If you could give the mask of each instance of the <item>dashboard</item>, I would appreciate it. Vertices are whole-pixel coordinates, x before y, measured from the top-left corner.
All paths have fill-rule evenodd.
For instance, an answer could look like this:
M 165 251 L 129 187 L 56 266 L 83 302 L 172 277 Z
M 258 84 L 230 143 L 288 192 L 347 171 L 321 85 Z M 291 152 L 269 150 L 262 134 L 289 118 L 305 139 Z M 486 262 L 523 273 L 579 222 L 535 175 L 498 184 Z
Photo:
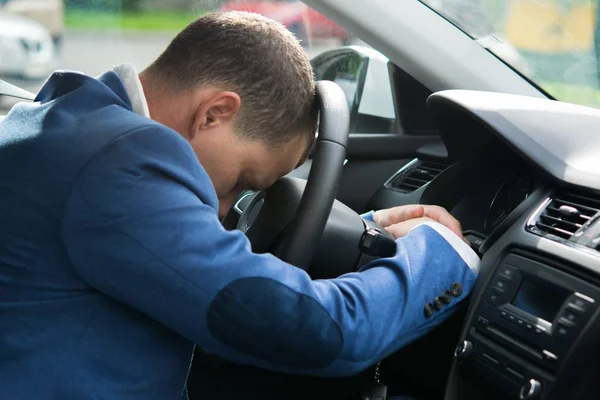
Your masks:
M 597 357 L 600 350 L 600 181 L 600 111 L 565 103 L 504 94 L 455 90 L 435 93 L 427 100 L 441 130 L 442 143 L 420 149 L 417 157 L 390 178 L 374 196 L 371 205 L 375 209 L 415 203 L 442 205 L 461 222 L 465 236 L 482 258 L 482 268 L 469 304 L 445 393 L 445 400 L 496 399 L 598 399 L 600 367 Z
M 414 202 L 443 205 L 462 223 L 465 235 L 482 258 L 481 272 L 470 299 L 445 394 L 445 399 L 598 399 L 600 339 L 600 170 L 600 111 L 564 103 L 504 94 L 464 91 L 447 91 L 434 94 L 427 101 L 441 128 L 444 152 L 424 149 L 409 166 L 389 180 L 373 199 L 374 208 Z M 431 165 L 443 165 L 423 186 L 407 191 L 401 180 L 424 175 L 422 170 L 414 174 L 411 169 L 431 170 Z

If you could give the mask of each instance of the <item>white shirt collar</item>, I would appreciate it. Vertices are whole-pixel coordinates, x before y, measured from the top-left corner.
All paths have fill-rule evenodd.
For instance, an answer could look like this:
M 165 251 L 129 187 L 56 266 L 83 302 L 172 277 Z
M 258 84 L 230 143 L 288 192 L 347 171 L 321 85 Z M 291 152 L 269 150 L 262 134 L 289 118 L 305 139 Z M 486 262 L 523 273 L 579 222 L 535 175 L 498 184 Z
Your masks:
M 150 118 L 150 113 L 141 82 L 136 69 L 134 65 L 130 63 L 122 64 L 113 67 L 113 71 L 118 75 L 122 82 L 128 95 L 134 112 L 145 117 Z

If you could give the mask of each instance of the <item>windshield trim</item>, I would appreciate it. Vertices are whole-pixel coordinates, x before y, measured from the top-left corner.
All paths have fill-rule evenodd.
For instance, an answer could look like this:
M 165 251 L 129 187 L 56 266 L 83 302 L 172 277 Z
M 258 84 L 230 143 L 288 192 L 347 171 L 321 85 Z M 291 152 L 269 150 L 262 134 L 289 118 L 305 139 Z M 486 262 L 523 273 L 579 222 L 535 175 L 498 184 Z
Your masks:
M 459 30 L 484 49 L 530 84 L 534 87 L 549 99 L 552 100 L 558 100 L 535 81 L 529 77 L 505 60 L 499 56 L 481 42 L 486 39 L 493 36 L 498 42 L 502 43 L 502 41 L 496 36 L 492 34 L 478 38 L 471 34 L 467 31 L 451 18 L 443 14 L 428 4 L 420 0 L 418 0 L 419 2 Z
M 499 42 L 503 42 L 500 39 L 493 35 L 489 35 L 485 37 L 479 39 L 475 39 L 470 35 L 458 26 L 454 25 L 470 37 L 478 44 L 487 51 L 500 61 L 541 92 L 547 97 L 552 100 L 558 100 L 539 84 L 530 77 L 525 74 L 517 68 L 492 51 L 489 47 L 485 46 L 482 42 L 482 40 L 492 36 Z

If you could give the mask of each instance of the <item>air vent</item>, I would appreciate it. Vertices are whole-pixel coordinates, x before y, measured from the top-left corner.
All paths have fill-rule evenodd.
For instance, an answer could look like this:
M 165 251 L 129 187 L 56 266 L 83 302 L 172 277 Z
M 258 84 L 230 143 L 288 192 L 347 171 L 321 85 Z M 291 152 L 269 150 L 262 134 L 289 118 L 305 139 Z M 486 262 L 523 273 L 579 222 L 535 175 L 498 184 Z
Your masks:
M 448 165 L 443 163 L 419 160 L 415 159 L 401 170 L 389 180 L 386 186 L 396 190 L 408 193 L 413 192 L 422 187 L 430 182 L 448 167 Z
M 586 195 L 575 194 L 571 193 L 561 193 L 552 198 L 538 216 L 533 225 L 539 233 L 550 235 L 564 239 L 570 240 L 580 228 L 600 211 L 600 199 L 595 199 Z

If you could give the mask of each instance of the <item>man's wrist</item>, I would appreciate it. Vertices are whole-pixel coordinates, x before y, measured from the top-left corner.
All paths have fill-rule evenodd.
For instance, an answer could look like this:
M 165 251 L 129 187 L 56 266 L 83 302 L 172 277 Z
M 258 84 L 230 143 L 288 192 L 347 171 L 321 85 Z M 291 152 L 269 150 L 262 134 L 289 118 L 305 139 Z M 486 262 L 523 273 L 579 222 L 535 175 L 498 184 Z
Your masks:
M 446 240 L 446 241 L 459 255 L 474 273 L 479 273 L 480 265 L 480 259 L 473 249 L 451 230 L 442 224 L 436 221 L 427 221 L 410 228 L 409 234 L 414 230 L 423 226 L 427 226 L 433 229 Z

